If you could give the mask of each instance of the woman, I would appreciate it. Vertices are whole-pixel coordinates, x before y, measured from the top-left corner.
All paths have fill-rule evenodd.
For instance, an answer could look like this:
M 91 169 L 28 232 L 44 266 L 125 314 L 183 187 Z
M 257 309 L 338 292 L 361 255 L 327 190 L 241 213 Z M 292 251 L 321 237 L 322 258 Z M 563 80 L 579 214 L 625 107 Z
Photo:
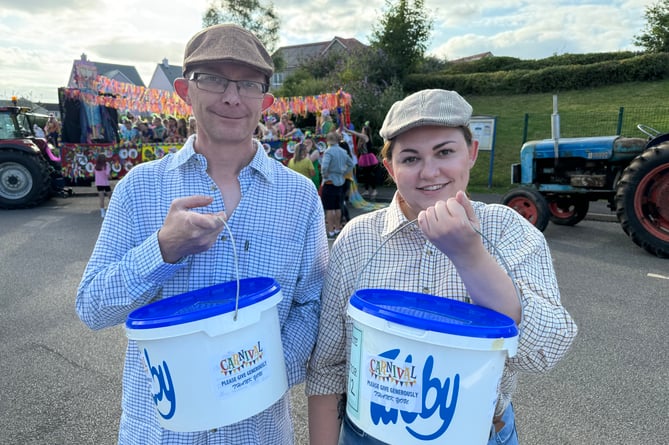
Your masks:
M 372 134 L 369 122 L 365 122 L 361 132 L 356 134 L 357 139 L 358 161 L 358 165 L 356 175 L 358 182 L 364 189 L 361 193 L 362 197 L 375 199 L 377 195 L 377 171 L 380 167 L 378 164 L 377 154 L 373 147 L 372 138 Z
M 177 133 L 176 131 L 177 142 L 185 142 L 188 136 L 188 123 L 185 118 L 182 117 L 177 120 Z
M 291 169 L 301 174 L 310 179 L 312 179 L 315 174 L 315 170 L 312 161 L 309 159 L 307 149 L 304 143 L 298 143 L 295 148 L 294 157 L 290 159 L 287 166 Z
M 321 180 L 320 169 L 320 161 L 322 154 L 314 141 L 313 137 L 311 132 L 307 131 L 306 136 L 303 142 L 309 155 L 309 159 L 310 159 L 314 168 L 315 173 L 312 179 L 317 189 L 320 187 Z
M 50 113 L 47 122 L 45 126 L 44 131 L 47 137 L 47 140 L 52 143 L 55 147 L 58 147 L 58 139 L 61 129 L 60 122 L 58 121 L 53 113 Z
M 359 430 L 347 417 L 342 421 L 345 398 L 352 322 L 345 316 L 348 299 L 360 284 L 367 288 L 387 288 L 443 296 L 489 308 L 507 315 L 517 323 L 521 332 L 517 355 L 507 360 L 499 388 L 494 415 L 490 427 L 490 444 L 518 444 L 511 400 L 518 372 L 544 372 L 551 368 L 565 355 L 577 332 L 575 323 L 562 305 L 549 250 L 543 235 L 511 208 L 470 201 L 465 194 L 471 169 L 477 159 L 478 147 L 468 126 L 473 108 L 456 92 L 441 90 L 423 90 L 395 103 L 386 117 L 380 133 L 385 143 L 382 151 L 383 163 L 398 188 L 390 207 L 355 217 L 343 230 L 333 246 L 323 291 L 318 341 L 311 357 L 307 377 L 307 394 L 309 398 L 309 427 L 312 444 L 381 444 L 378 440 Z M 393 240 L 376 250 L 391 235 Z

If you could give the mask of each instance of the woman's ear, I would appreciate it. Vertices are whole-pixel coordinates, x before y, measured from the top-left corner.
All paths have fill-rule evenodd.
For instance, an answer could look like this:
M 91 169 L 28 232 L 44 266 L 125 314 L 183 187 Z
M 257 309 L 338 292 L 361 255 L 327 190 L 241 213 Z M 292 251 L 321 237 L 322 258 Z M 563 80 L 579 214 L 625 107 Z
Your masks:
M 189 98 L 188 93 L 188 80 L 182 77 L 175 79 L 173 83 L 175 92 L 189 105 L 192 105 Z
M 392 162 L 387 159 L 384 158 L 383 160 L 383 164 L 386 169 L 393 180 L 394 181 L 395 181 L 394 170 L 393 172 Z
M 479 145 L 479 141 L 474 139 L 471 144 L 470 148 L 469 149 L 470 165 L 470 169 L 473 167 L 476 161 L 478 154 Z

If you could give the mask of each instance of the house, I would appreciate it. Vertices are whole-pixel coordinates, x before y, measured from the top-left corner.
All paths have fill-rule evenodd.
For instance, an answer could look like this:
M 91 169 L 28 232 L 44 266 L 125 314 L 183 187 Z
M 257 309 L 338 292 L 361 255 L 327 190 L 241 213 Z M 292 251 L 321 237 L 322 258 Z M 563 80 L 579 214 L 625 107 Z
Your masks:
M 92 62 L 88 60 L 85 52 L 79 59 L 74 61 L 67 87 L 72 88 L 76 88 L 80 86 L 78 76 L 81 76 L 87 66 L 98 74 L 119 82 L 132 84 L 138 86 L 144 87 L 145 85 L 135 67 L 131 66 L 98 62 Z
M 164 58 L 162 62 L 158 64 L 153 74 L 148 88 L 170 91 L 174 91 L 173 84 L 175 79 L 182 76 L 182 66 L 170 65 L 167 58 Z
M 489 57 L 493 57 L 493 56 L 492 52 L 487 52 L 481 53 L 457 59 L 451 60 L 448 62 L 453 63 L 460 63 L 471 62 L 483 59 Z
M 355 38 L 347 38 L 335 37 L 329 41 L 281 47 L 275 52 L 273 56 L 280 55 L 286 64 L 282 71 L 274 73 L 270 83 L 271 88 L 277 88 L 281 86 L 286 78 L 303 62 L 310 59 L 326 56 L 331 53 L 344 52 L 349 53 L 355 50 L 367 47 Z

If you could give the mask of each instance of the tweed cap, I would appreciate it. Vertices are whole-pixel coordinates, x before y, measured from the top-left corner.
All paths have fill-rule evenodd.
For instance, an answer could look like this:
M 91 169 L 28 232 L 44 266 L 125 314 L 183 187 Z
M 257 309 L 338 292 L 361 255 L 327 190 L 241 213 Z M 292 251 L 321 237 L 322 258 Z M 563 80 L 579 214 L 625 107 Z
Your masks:
M 409 129 L 422 126 L 436 126 L 453 127 L 468 126 L 472 113 L 472 106 L 455 91 L 436 89 L 429 89 L 414 93 L 401 100 L 394 103 L 385 118 L 382 127 L 379 132 L 385 141 L 391 140 Z
M 214 62 L 233 61 L 253 68 L 264 74 L 268 79 L 272 76 L 274 67 L 271 57 L 259 39 L 251 32 L 235 24 L 219 24 L 204 29 L 194 35 L 186 45 L 183 64 L 183 73 L 185 74 L 195 65 Z

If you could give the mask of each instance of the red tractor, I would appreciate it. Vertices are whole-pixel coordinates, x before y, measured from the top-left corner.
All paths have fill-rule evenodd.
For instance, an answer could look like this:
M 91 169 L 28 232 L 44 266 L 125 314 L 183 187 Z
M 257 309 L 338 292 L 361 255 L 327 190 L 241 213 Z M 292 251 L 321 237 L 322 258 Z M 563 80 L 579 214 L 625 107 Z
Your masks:
M 43 138 L 36 137 L 33 130 L 35 124 L 41 128 L 46 117 L 30 112 L 26 107 L 12 106 L 0 106 L 0 209 L 15 209 L 36 206 L 52 196 L 57 195 L 65 196 L 71 194 L 71 190 L 65 188 L 65 181 L 61 172 L 60 156 L 57 150 Z

